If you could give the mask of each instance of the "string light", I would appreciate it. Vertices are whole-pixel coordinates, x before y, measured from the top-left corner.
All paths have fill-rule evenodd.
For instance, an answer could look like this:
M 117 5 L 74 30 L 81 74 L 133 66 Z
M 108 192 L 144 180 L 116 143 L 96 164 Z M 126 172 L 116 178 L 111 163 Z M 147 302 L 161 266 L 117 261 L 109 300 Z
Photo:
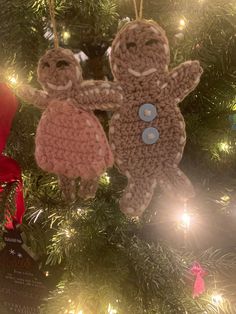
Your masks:
M 14 86 L 18 84 L 18 77 L 15 75 L 10 75 L 9 77 L 8 75 L 8 80 L 10 84 Z
M 67 43 L 71 36 L 70 32 L 68 31 L 64 31 L 62 34 L 63 39 L 65 43 Z
M 110 177 L 107 173 L 106 171 L 102 176 L 101 178 L 101 182 L 106 185 L 109 185 L 110 181 Z
M 218 144 L 219 150 L 225 152 L 229 153 L 230 147 L 230 145 L 226 142 L 222 142 Z
M 189 230 L 191 221 L 191 219 L 190 215 L 186 212 L 185 211 L 181 218 L 181 227 L 186 230 Z
M 211 300 L 212 298 L 212 303 L 216 306 L 220 306 L 223 302 L 224 301 L 222 295 L 220 294 L 215 293 L 213 294 Z
M 179 29 L 182 30 L 186 27 L 186 23 L 185 18 L 184 20 L 183 18 L 179 20 Z
M 46 277 L 50 276 L 49 275 L 49 271 L 46 271 L 45 274 Z
M 117 314 L 118 313 L 117 310 L 114 309 L 111 305 L 110 303 L 108 306 L 108 314 Z
M 73 229 L 68 230 L 70 229 L 64 229 L 64 233 L 68 239 L 69 238 L 75 233 L 75 230 Z
M 81 208 L 77 208 L 77 213 L 79 216 L 82 212 L 82 209 Z
M 188 212 L 187 209 L 187 205 L 185 202 L 184 207 L 184 209 L 182 213 L 179 218 L 179 222 L 178 224 L 179 228 L 183 229 L 186 233 L 189 230 L 191 222 L 191 216 Z
M 230 199 L 231 198 L 227 195 L 225 195 L 221 197 L 221 200 L 224 202 L 228 202 Z
M 185 210 L 182 216 L 181 216 L 179 225 L 181 229 L 185 229 L 183 230 L 188 231 L 190 227 L 191 220 L 191 216 L 188 214 L 186 210 Z

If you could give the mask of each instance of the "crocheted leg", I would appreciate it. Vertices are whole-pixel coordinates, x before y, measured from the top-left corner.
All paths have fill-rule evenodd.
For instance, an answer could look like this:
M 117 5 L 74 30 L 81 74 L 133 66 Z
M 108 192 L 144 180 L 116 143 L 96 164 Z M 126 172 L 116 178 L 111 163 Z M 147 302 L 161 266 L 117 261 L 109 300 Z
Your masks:
M 165 168 L 163 173 L 159 176 L 158 181 L 158 183 L 162 190 L 166 193 L 171 194 L 178 197 L 179 198 L 184 201 L 192 197 L 194 197 L 195 193 L 192 184 L 185 174 L 177 167 L 168 167 L 170 168 Z
M 68 177 L 63 176 L 59 176 L 59 185 L 62 191 L 64 197 L 68 200 L 75 200 L 76 196 L 76 184 L 75 180 L 67 178 Z
M 147 208 L 152 198 L 154 189 L 156 185 L 156 181 L 153 177 L 141 178 L 134 178 L 130 176 L 128 180 L 128 184 L 126 188 L 120 201 L 120 208 L 126 215 L 131 216 L 141 216 L 146 208 Z
M 98 186 L 98 184 L 99 178 L 96 178 L 92 180 L 85 180 L 81 179 L 80 184 L 79 196 L 84 199 L 94 198 L 95 197 Z

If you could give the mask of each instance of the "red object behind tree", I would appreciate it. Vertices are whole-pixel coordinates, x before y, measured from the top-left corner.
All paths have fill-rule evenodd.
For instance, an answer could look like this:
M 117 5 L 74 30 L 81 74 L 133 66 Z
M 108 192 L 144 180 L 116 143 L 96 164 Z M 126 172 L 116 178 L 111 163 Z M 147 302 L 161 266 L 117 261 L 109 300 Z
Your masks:
M 5 226 L 8 229 L 12 229 L 15 222 L 16 223 L 21 224 L 25 209 L 23 195 L 23 184 L 21 174 L 21 169 L 19 165 L 16 161 L 11 158 L 4 155 L 3 154 L 6 144 L 11 128 L 12 122 L 18 107 L 18 103 L 16 98 L 10 89 L 5 84 L 1 83 L 0 86 L 0 194 L 4 191 L 6 183 L 10 183 L 17 182 L 15 197 L 15 201 L 16 209 L 15 213 L 13 217 L 7 217 L 7 222 Z

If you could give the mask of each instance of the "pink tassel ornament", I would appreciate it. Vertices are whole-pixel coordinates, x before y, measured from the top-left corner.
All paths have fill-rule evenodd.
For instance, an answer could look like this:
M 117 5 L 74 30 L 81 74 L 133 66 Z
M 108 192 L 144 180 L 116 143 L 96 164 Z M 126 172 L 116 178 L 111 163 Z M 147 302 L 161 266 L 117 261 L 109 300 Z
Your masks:
M 195 262 L 191 269 L 191 273 L 196 277 L 194 285 L 193 296 L 193 298 L 198 297 L 205 292 L 205 283 L 203 278 L 207 273 L 203 269 L 199 263 Z

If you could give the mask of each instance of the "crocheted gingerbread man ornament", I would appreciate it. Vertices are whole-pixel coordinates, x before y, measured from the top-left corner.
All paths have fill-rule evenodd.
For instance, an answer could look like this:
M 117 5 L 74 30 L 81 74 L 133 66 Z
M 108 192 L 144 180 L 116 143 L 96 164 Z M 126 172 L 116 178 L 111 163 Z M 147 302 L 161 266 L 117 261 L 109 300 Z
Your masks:
M 132 216 L 140 216 L 149 204 L 157 184 L 165 191 L 185 199 L 193 196 L 194 190 L 189 180 L 178 167 L 186 141 L 185 122 L 177 105 L 198 85 L 202 71 L 198 61 L 186 61 L 173 70 L 169 71 L 168 67 L 170 60 L 169 44 L 164 31 L 157 23 L 144 20 L 136 20 L 125 25 L 120 31 L 113 42 L 110 57 L 110 61 L 114 77 L 122 89 L 124 98 L 123 104 L 112 117 L 109 134 L 111 147 L 115 158 L 115 162 L 121 172 L 128 177 L 128 185 L 120 202 L 121 211 Z
M 38 166 L 44 170 L 58 175 L 64 192 L 69 197 L 75 193 L 75 189 L 74 178 L 81 177 L 80 192 L 80 196 L 85 197 L 89 197 L 94 196 L 97 188 L 98 177 L 109 167 L 113 166 L 113 156 L 111 151 L 103 129 L 99 121 L 93 113 L 94 109 L 107 110 L 111 110 L 118 107 L 122 99 L 119 89 L 114 83 L 102 81 L 83 81 L 81 68 L 79 63 L 70 50 L 61 48 L 50 49 L 40 60 L 38 67 L 38 80 L 44 90 L 38 90 L 26 85 L 22 86 L 18 91 L 18 95 L 28 102 L 44 110 L 36 132 L 36 148 L 35 155 Z

